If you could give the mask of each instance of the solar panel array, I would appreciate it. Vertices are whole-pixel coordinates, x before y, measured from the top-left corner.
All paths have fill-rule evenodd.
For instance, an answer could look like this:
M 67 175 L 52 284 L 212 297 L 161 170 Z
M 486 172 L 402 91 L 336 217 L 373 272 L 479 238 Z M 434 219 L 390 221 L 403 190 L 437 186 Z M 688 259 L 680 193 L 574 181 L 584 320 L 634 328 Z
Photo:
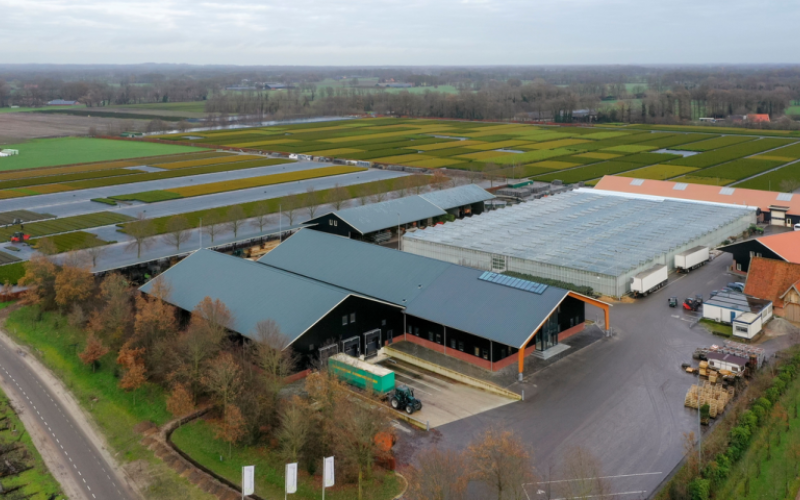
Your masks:
M 777 195 L 777 200 L 782 201 L 791 201 L 794 194 L 790 193 L 781 193 Z
M 643 185 L 644 181 L 644 179 L 634 179 L 629 183 L 632 185 L 639 186 Z
M 736 189 L 728 187 L 723 187 L 720 191 L 719 195 L 733 195 Z
M 547 289 L 548 285 L 542 284 L 536 282 L 515 278 L 508 276 L 491 272 L 484 272 L 478 279 L 521 290 L 537 294 L 542 294 Z
M 677 183 L 673 186 L 673 190 L 687 190 L 685 189 L 689 186 L 688 185 L 687 183 Z

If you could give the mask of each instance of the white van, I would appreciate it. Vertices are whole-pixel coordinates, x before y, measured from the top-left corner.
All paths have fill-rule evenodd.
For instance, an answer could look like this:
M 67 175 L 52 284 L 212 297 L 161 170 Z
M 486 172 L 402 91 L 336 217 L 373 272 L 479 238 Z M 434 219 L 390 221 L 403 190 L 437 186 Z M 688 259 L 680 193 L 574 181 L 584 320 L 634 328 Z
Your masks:
M 794 225 L 794 231 L 800 231 L 800 223 Z

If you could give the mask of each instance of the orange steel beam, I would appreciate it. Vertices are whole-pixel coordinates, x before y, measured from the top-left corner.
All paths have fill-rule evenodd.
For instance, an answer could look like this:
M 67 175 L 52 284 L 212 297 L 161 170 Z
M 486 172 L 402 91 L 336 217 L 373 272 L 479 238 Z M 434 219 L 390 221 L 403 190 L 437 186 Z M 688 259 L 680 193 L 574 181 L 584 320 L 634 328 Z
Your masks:
M 523 345 L 518 354 L 518 362 L 519 374 L 521 375 L 524 371 L 524 361 L 526 345 Z
M 610 328 L 610 322 L 609 315 L 610 305 L 604 302 L 596 300 L 586 296 L 569 291 L 568 296 L 569 296 L 600 308 L 604 311 L 605 328 L 608 329 Z

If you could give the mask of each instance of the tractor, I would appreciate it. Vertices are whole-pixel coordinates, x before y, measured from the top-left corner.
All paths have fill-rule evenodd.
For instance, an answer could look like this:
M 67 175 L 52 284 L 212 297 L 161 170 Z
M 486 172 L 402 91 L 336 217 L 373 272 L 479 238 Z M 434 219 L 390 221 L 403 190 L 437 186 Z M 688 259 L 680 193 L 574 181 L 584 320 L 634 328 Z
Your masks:
M 413 389 L 406 386 L 398 386 L 390 398 L 390 403 L 393 408 L 399 410 L 405 409 L 406 413 L 411 414 L 422 409 L 422 402 L 414 397 Z
M 14 232 L 10 240 L 13 244 L 14 243 L 28 242 L 30 238 L 30 235 L 25 233 L 21 231 Z

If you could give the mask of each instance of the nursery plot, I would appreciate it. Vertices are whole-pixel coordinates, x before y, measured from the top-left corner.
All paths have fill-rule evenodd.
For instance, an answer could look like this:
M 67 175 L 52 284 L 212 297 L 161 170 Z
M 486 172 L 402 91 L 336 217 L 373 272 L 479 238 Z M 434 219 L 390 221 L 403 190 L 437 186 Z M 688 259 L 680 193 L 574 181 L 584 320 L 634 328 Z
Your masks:
M 794 141 L 783 139 L 760 139 L 757 140 L 731 146 L 672 161 L 671 160 L 670 164 L 703 168 L 708 167 L 729 161 L 740 158 L 771 150 L 787 144 Z
M 777 167 L 786 162 L 758 159 L 745 158 L 694 172 L 692 175 L 700 177 L 721 177 L 727 179 L 739 180 L 747 178 Z
M 721 137 L 683 145 L 681 150 L 703 152 L 711 150 L 751 141 L 756 139 L 752 137 L 730 136 Z
M 677 176 L 684 175 L 697 169 L 693 167 L 686 167 L 670 165 L 653 165 L 626 172 L 617 174 L 621 176 L 645 179 L 664 180 Z
M 573 183 L 592 179 L 608 175 L 616 174 L 635 169 L 638 165 L 617 161 L 610 161 L 602 163 L 558 172 L 553 172 L 536 177 L 535 180 L 551 181 L 556 180 L 560 180 L 566 183 Z

